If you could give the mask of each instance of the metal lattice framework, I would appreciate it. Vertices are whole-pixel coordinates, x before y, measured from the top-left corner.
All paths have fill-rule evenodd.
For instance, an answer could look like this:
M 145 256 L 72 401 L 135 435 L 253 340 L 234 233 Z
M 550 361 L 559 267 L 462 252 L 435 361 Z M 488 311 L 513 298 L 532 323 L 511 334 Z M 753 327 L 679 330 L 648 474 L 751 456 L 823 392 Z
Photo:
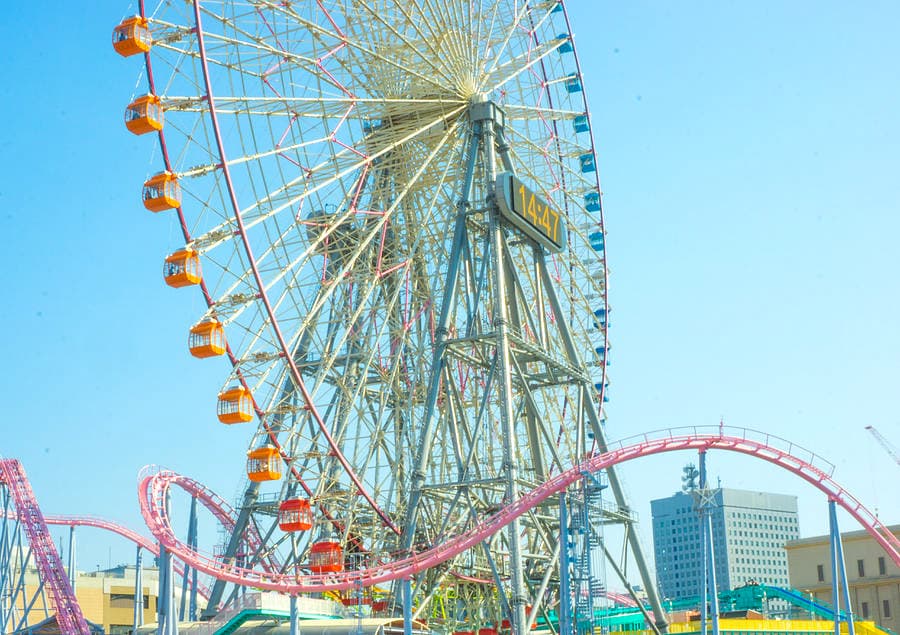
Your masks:
M 278 567 L 283 575 L 304 575 L 314 541 L 333 538 L 364 567 L 436 546 L 468 530 L 526 491 L 571 467 L 604 440 L 602 404 L 606 398 L 607 308 L 603 219 L 590 121 L 567 15 L 560 1 L 325 0 L 293 3 L 258 1 L 164 2 L 150 11 L 140 4 L 154 44 L 145 57 L 148 90 L 163 106 L 166 124 L 158 134 L 163 169 L 177 177 L 183 196 L 178 212 L 186 247 L 201 255 L 203 270 L 201 289 L 209 310 L 196 318 L 224 324 L 232 371 L 224 386 L 241 385 L 252 393 L 257 426 L 249 447 L 274 446 L 283 461 L 278 498 L 308 497 L 316 509 L 316 525 L 306 536 L 278 531 L 273 506 L 259 501 L 260 485 L 249 483 L 225 557 L 225 565 L 241 553 L 250 567 Z M 499 589 L 495 612 L 524 625 L 526 605 L 539 605 L 538 591 L 556 576 L 558 515 L 552 502 L 529 513 L 470 553 L 416 578 L 416 605 L 424 607 L 449 574 L 492 581 Z M 509 172 L 539 196 L 526 210 L 539 232 L 566 236 L 560 250 L 546 248 L 501 217 L 495 194 L 496 175 Z M 654 586 L 635 538 L 632 548 L 652 599 Z M 608 478 L 617 504 L 626 504 L 614 472 Z M 249 527 L 263 540 L 255 546 L 241 545 Z M 209 603 L 218 604 L 224 589 L 217 583 Z

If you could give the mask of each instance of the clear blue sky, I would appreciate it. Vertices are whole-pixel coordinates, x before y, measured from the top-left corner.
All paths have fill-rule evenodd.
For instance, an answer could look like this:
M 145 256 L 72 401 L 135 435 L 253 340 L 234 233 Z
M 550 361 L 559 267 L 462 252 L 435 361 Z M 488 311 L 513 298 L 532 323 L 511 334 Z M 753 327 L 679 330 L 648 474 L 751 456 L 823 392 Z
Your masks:
M 872 424 L 900 446 L 900 419 L 896 404 L 900 374 L 900 193 L 900 41 L 896 36 L 900 5 L 893 2 L 660 2 L 607 3 L 584 0 L 568 2 L 594 122 L 609 232 L 612 361 L 608 432 L 612 439 L 672 426 L 725 423 L 764 430 L 799 443 L 836 464 L 835 478 L 889 523 L 900 523 L 896 486 L 899 468 L 863 429 Z M 86 3 L 21 3 L 8 7 L 0 27 L 0 96 L 2 168 L 0 191 L 5 299 L 0 310 L 4 369 L 1 455 L 22 459 L 46 514 L 102 514 L 146 533 L 136 503 L 136 474 L 144 464 L 157 463 L 182 471 L 232 499 L 240 484 L 250 428 L 221 426 L 214 418 L 215 397 L 227 372 L 224 360 L 195 361 L 186 351 L 186 330 L 203 310 L 199 294 L 166 288 L 161 279 L 162 258 L 181 243 L 173 215 L 151 215 L 139 204 L 140 184 L 160 163 L 147 139 L 132 137 L 122 126 L 122 110 L 143 81 L 138 60 L 118 58 L 110 47 L 111 28 L 137 4 L 105 0 Z M 714 452 L 709 468 L 726 486 L 797 494 L 803 536 L 826 532 L 826 501 L 812 487 L 759 461 Z M 678 455 L 638 461 L 621 469 L 637 513 L 649 519 L 649 501 L 677 491 L 681 466 L 695 456 Z M 132 560 L 132 546 L 93 532 L 79 532 L 79 568 Z

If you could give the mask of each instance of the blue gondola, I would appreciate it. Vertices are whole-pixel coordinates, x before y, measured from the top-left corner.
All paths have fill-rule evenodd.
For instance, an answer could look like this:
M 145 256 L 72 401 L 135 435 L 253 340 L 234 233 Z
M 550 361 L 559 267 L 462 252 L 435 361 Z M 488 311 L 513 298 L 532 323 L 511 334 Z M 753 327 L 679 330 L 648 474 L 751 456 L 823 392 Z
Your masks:
M 587 211 L 592 212 L 597 212 L 601 211 L 601 200 L 600 193 L 596 191 L 588 193 L 584 195 L 585 206 Z
M 579 156 L 579 160 L 581 168 L 581 173 L 587 173 L 596 171 L 596 163 L 594 155 L 592 152 L 589 152 Z
M 568 93 L 576 93 L 582 91 L 582 84 L 580 79 L 577 73 L 572 73 L 566 77 L 565 82 L 565 86 Z
M 603 233 L 599 231 L 589 234 L 588 238 L 591 246 L 594 250 L 599 252 L 604 250 L 605 245 L 605 241 Z
M 567 33 L 563 33 L 558 35 L 558 39 L 566 39 L 556 50 L 560 53 L 569 53 L 574 51 L 571 36 Z
M 573 128 L 576 133 L 588 132 L 590 129 L 589 121 L 587 115 L 583 114 L 575 117 L 573 121 Z

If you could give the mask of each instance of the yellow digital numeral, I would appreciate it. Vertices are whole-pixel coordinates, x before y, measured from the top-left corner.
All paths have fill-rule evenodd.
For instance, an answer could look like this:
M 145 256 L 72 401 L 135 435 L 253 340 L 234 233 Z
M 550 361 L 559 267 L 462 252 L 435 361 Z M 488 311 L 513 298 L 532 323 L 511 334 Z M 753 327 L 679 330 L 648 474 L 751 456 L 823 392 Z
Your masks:
M 559 213 L 552 209 L 550 209 L 550 213 L 552 214 L 553 218 L 553 223 L 551 233 L 552 233 L 551 238 L 555 243 L 559 244 L 559 236 L 558 232 L 559 226 Z
M 531 219 L 533 224 L 536 226 L 538 223 L 537 211 L 536 209 L 537 205 L 535 201 L 535 196 L 533 192 L 529 201 L 527 211 L 528 215 Z
M 549 237 L 551 230 L 551 226 L 549 216 L 549 212 L 550 210 L 549 205 L 544 205 L 544 209 L 543 214 L 541 218 L 541 223 Z

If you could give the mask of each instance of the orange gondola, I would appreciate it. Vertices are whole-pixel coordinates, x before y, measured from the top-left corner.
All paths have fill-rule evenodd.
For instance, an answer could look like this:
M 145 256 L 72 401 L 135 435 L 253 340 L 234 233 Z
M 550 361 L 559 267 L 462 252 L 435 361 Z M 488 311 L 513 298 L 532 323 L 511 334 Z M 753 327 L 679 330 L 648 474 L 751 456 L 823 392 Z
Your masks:
M 158 212 L 179 207 L 181 203 L 181 189 L 176 175 L 167 171 L 155 175 L 144 183 L 142 196 L 144 205 L 149 211 Z
M 312 573 L 324 573 L 339 572 L 343 570 L 343 553 L 339 542 L 333 541 L 321 541 L 313 544 L 310 550 L 310 561 L 309 568 Z
M 177 251 L 166 257 L 163 269 L 164 279 L 167 285 L 177 288 L 186 286 L 199 284 L 202 280 L 199 256 L 195 251 L 189 248 L 185 248 Z
M 253 404 L 251 394 L 249 390 L 243 386 L 238 386 L 227 389 L 218 395 L 217 415 L 220 422 L 227 424 L 245 423 L 251 421 L 253 417 Z
M 148 94 L 138 98 L 129 104 L 125 112 L 125 125 L 130 132 L 139 135 L 161 130 L 163 126 L 164 119 L 163 108 L 159 96 Z
M 125 57 L 148 52 L 152 45 L 152 41 L 147 19 L 140 16 L 134 16 L 124 20 L 119 25 L 115 27 L 112 36 L 112 43 L 116 52 Z
M 256 449 L 248 453 L 247 468 L 248 478 L 254 482 L 262 482 L 266 481 L 277 480 L 281 477 L 279 452 L 275 447 L 266 445 Z
M 192 327 L 191 326 L 189 337 L 189 349 L 192 356 L 199 358 L 205 358 L 224 354 L 225 350 L 225 338 L 223 325 L 215 319 L 209 319 L 200 322 Z
M 279 506 L 279 528 L 284 532 L 303 531 L 311 529 L 313 524 L 313 516 L 311 506 L 307 499 L 289 499 L 282 502 Z

